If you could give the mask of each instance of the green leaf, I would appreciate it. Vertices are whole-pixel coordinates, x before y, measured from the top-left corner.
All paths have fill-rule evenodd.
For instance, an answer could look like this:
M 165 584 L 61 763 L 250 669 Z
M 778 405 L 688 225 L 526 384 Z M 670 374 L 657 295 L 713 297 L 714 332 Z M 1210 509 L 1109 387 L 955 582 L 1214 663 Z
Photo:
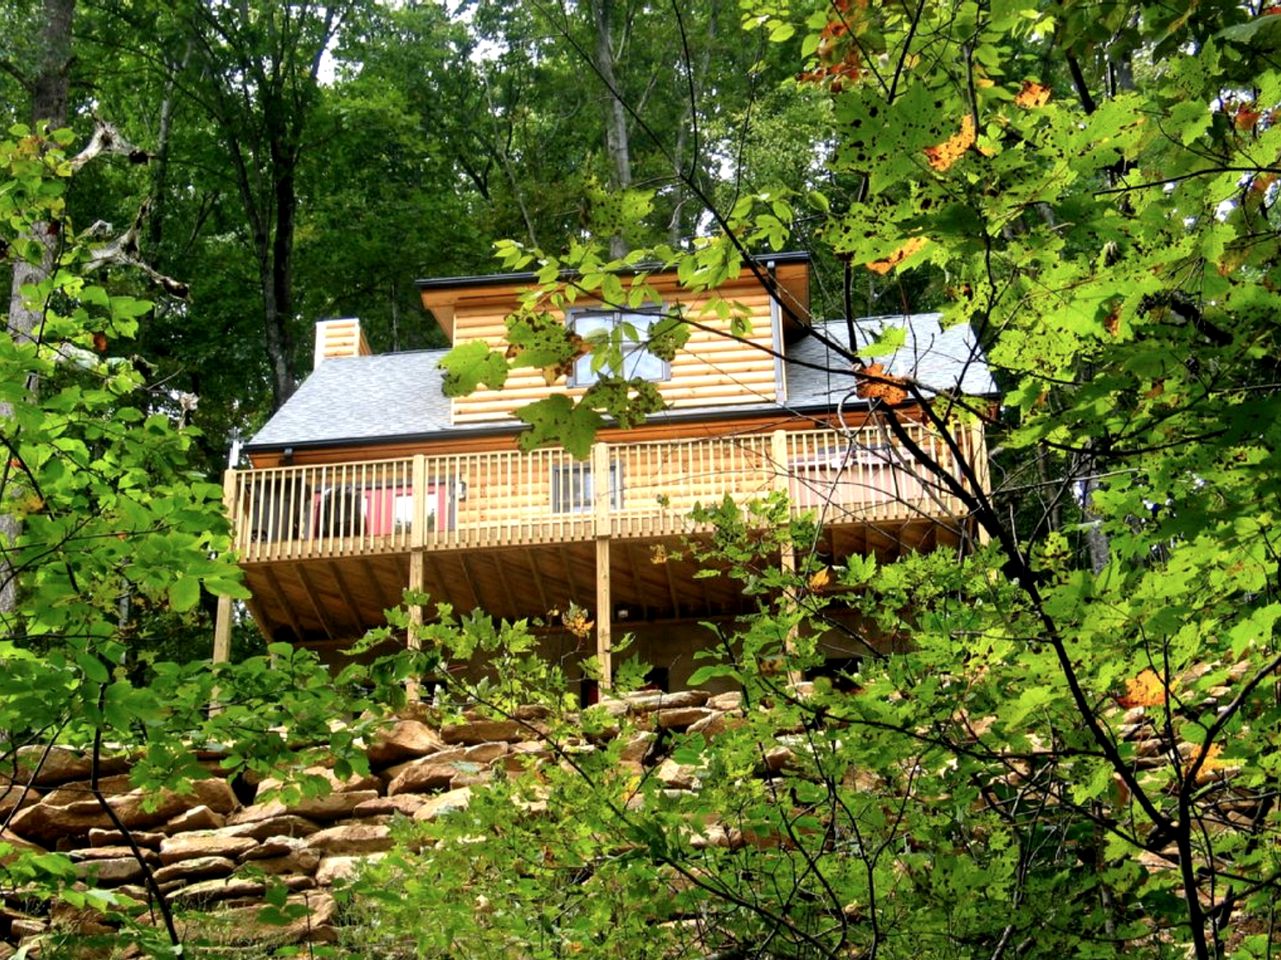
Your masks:
M 200 595 L 200 582 L 197 578 L 181 575 L 169 585 L 168 593 L 170 606 L 176 612 L 182 613 L 193 609 L 199 601 Z
M 110 679 L 110 674 L 106 667 L 97 657 L 90 653 L 82 651 L 76 651 L 75 660 L 90 681 L 96 683 L 107 683 Z
M 604 422 L 597 412 L 581 403 L 576 403 L 563 394 L 557 394 L 528 405 L 517 411 L 517 416 L 532 428 L 520 436 L 521 448 L 527 450 L 547 444 L 560 444 L 577 459 L 585 459 L 589 454 L 597 432 Z
M 447 396 L 455 397 L 470 394 L 483 384 L 492 389 L 501 389 L 506 381 L 508 366 L 502 354 L 491 350 L 482 341 L 473 341 L 454 347 L 440 362 L 440 366 L 445 372 L 443 390 Z

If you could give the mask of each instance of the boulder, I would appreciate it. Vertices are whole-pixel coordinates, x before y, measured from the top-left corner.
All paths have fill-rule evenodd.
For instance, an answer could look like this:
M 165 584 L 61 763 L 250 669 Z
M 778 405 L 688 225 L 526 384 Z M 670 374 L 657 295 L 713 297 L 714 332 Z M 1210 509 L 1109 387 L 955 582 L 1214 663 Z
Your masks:
M 257 803 L 239 810 L 228 817 L 227 824 L 232 826 L 270 819 L 290 814 L 320 821 L 332 821 L 348 816 L 359 803 L 378 797 L 377 790 L 352 790 L 311 798 L 305 798 L 288 807 L 280 800 Z
M 13 939 L 19 940 L 29 937 L 39 936 L 47 932 L 48 927 L 45 922 L 35 918 L 23 917 L 14 919 L 10 926 L 10 934 Z
M 431 798 L 414 813 L 414 819 L 420 821 L 432 821 L 443 815 L 465 809 L 469 806 L 472 791 L 470 787 L 457 788 Z
M 490 782 L 493 778 L 492 770 L 488 768 L 482 768 L 478 770 L 461 770 L 449 781 L 450 790 L 480 785 Z
M 291 896 L 287 899 L 286 907 L 305 906 L 309 912 L 285 925 L 268 923 L 260 919 L 263 909 L 262 905 L 227 908 L 209 916 L 189 915 L 179 920 L 179 932 L 184 940 L 198 940 L 235 946 L 249 942 L 265 950 L 319 939 L 312 934 L 321 929 L 332 931 L 331 925 L 336 913 L 336 906 L 333 896 L 323 892 L 309 892 Z
M 264 839 L 258 845 L 242 854 L 239 859 L 242 863 L 260 859 L 276 857 L 288 854 L 295 851 L 309 848 L 304 838 L 281 836 L 273 836 Z
M 304 846 L 274 856 L 250 860 L 245 863 L 247 867 L 274 875 L 314 875 L 322 858 L 319 852 Z
M 741 691 L 732 691 L 724 693 L 716 694 L 709 697 L 705 704 L 709 708 L 722 711 L 735 710 L 742 708 L 743 696 Z
M 700 690 L 688 690 L 671 693 L 639 691 L 625 695 L 624 700 L 632 713 L 653 711 L 663 709 L 703 706 L 709 698 L 709 692 Z
M 164 832 L 171 835 L 197 830 L 219 829 L 225 825 L 226 819 L 222 813 L 215 812 L 206 805 L 202 804 L 179 814 L 164 825 Z
M 213 832 L 223 836 L 248 837 L 261 841 L 269 837 L 305 837 L 321 828 L 316 822 L 291 814 L 284 814 L 255 819 L 217 829 Z
M 419 793 L 447 788 L 454 777 L 463 769 L 461 760 L 452 762 L 438 762 L 433 756 L 405 765 L 399 774 L 387 786 L 387 796 L 392 797 L 407 793 Z M 480 769 L 478 765 L 472 764 L 472 770 Z
M 166 866 L 181 861 L 196 858 L 223 857 L 234 860 L 243 856 L 258 846 L 258 841 L 249 837 L 237 837 L 214 834 L 195 834 L 189 833 L 167 838 L 160 845 L 160 859 Z
M 512 748 L 507 742 L 485 742 L 468 747 L 463 751 L 463 762 L 485 765 L 490 764 L 508 754 Z
M 702 734 L 705 739 L 710 739 L 725 732 L 730 726 L 730 722 L 725 712 L 713 711 L 710 715 L 691 724 L 686 728 L 686 732 Z M 736 723 L 741 722 L 736 719 Z
M 770 773 L 777 773 L 787 767 L 796 765 L 796 757 L 793 751 L 785 746 L 780 745 L 772 748 L 764 753 L 764 766 Z
M 390 827 L 379 825 L 347 824 L 324 829 L 306 838 L 309 846 L 325 855 L 342 856 L 361 855 L 389 850 L 393 844 Z
M 0 777 L 0 818 L 6 817 L 19 806 L 25 807 L 33 805 L 41 800 L 43 796 L 41 792 L 33 787 L 28 789 Z
M 192 781 L 193 793 L 185 796 L 189 799 L 185 806 L 189 809 L 193 809 L 200 805 L 208 807 L 212 812 L 223 815 L 230 813 L 240 805 L 227 779 L 217 777 Z M 194 793 L 195 802 L 189 802 Z
M 407 793 L 394 796 L 382 797 L 362 803 L 353 810 L 353 815 L 357 817 L 384 816 L 399 814 L 410 816 L 426 802 L 427 798 L 417 794 Z
M 11 828 L 20 835 L 36 841 L 53 842 L 62 839 L 83 836 L 92 828 L 110 829 L 114 824 L 96 800 L 83 800 L 64 805 L 53 805 L 44 801 L 18 811 L 10 821 Z M 186 807 L 184 801 L 171 792 L 163 791 L 158 794 L 150 791 L 136 790 L 106 799 L 125 829 L 145 828 L 162 824 Z
M 341 881 L 349 878 L 362 866 L 367 863 L 374 863 L 386 854 L 374 853 L 367 856 L 327 856 L 322 859 L 315 874 L 315 880 L 321 886 L 331 886 L 337 881 Z
M 154 878 L 158 884 L 164 884 L 174 880 L 182 880 L 203 879 L 211 877 L 225 877 L 231 874 L 236 866 L 234 860 L 221 856 L 205 856 L 187 859 L 164 866 L 155 871 Z
M 627 701 L 613 698 L 604 698 L 587 708 L 585 718 L 591 722 L 600 722 L 602 717 L 617 720 L 627 715 L 629 707 Z
M 321 777 L 328 783 L 331 794 L 359 790 L 378 789 L 379 779 L 371 775 L 354 774 L 345 780 L 338 778 L 330 769 L 320 766 L 312 766 L 304 769 L 303 774 L 309 777 Z M 264 778 L 258 785 L 255 799 L 257 803 L 269 799 L 269 795 L 283 786 L 285 781 L 273 778 Z
M 125 845 L 127 842 L 126 835 L 114 829 L 91 829 L 88 833 L 88 839 L 91 847 L 101 847 Z M 163 833 L 147 831 L 131 831 L 128 836 L 137 846 L 154 849 L 158 849 L 165 837 Z
M 534 739 L 546 731 L 537 723 L 512 720 L 472 720 L 450 725 L 442 727 L 441 736 L 446 744 L 479 744 L 496 741 L 516 741 Z
M 657 739 L 657 734 L 650 731 L 640 731 L 632 736 L 622 748 L 619 757 L 622 762 L 639 762 L 647 756 L 651 746 Z
M 679 763 L 673 759 L 667 758 L 658 768 L 655 774 L 656 778 L 666 786 L 673 789 L 688 790 L 695 788 L 698 784 L 693 767 Z
M 398 721 L 389 727 L 379 730 L 367 751 L 367 755 L 371 764 L 379 767 L 411 759 L 421 758 L 440 751 L 445 747 L 444 742 L 436 732 L 419 720 L 406 719 Z
M 31 852 L 42 853 L 46 852 L 45 848 L 29 841 L 15 834 L 9 829 L 0 827 L 0 842 L 8 845 L 12 850 L 0 858 L 0 864 L 7 864 L 18 858 L 23 852 Z
M 456 746 L 438 752 L 428 756 L 391 765 L 381 772 L 380 776 L 384 784 L 389 783 L 406 770 L 414 766 L 428 762 L 437 763 L 451 763 L 465 758 L 468 747 Z
M 719 712 L 702 707 L 674 707 L 661 709 L 656 712 L 656 725 L 660 728 L 678 730 L 683 730 L 691 725 L 718 715 Z
M 171 894 L 172 901 L 182 905 L 191 905 L 237 899 L 261 898 L 265 890 L 265 885 L 261 881 L 232 877 L 207 880 L 185 886 Z
M 96 860 L 128 858 L 136 858 L 132 849 L 126 845 L 113 845 L 78 849 L 69 852 L 68 856 L 74 862 L 86 862 Z M 158 863 L 160 858 L 154 850 L 140 847 L 144 863 L 153 864 Z
M 91 755 L 60 746 L 49 747 L 47 757 L 45 745 L 33 745 L 19 747 L 17 754 L 17 781 L 22 784 L 30 780 L 36 787 L 48 787 L 74 780 L 87 780 L 92 772 Z M 101 756 L 99 762 L 99 777 L 124 773 L 129 767 L 128 759 L 122 756 Z
M 113 886 L 138 880 L 144 876 L 143 866 L 132 856 L 107 859 L 88 860 L 75 864 L 78 877 L 92 879 L 101 886 Z
M 91 789 L 91 780 L 79 780 L 65 783 L 49 791 L 43 799 L 47 803 L 60 806 L 83 800 L 94 800 L 94 795 Z M 118 774 L 111 776 L 101 777 L 99 781 L 99 791 L 106 796 L 115 796 L 130 792 L 133 788 L 129 774 Z

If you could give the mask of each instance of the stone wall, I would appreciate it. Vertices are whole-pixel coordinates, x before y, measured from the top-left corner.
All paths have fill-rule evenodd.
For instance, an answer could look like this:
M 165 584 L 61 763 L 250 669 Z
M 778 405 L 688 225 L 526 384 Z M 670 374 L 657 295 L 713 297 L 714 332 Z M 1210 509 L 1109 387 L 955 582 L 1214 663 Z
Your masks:
M 133 789 L 124 757 L 108 757 L 101 762 L 99 788 L 112 812 L 108 814 L 90 789 L 88 756 L 63 748 L 27 747 L 19 752 L 17 775 L 0 782 L 0 816 L 8 819 L 0 838 L 15 848 L 65 852 L 85 882 L 118 891 L 145 903 L 152 901 L 147 872 L 174 909 L 184 936 L 268 944 L 329 941 L 335 937 L 333 883 L 352 872 L 362 859 L 379 856 L 392 846 L 391 824 L 398 816 L 425 822 L 468 803 L 472 788 L 487 781 L 500 766 L 517 773 L 550 757 L 538 735 L 540 710 L 526 707 L 511 720 L 470 719 L 448 726 L 422 719 L 393 719 L 367 749 L 372 774 L 341 781 L 323 767 L 309 770 L 330 780 L 331 793 L 291 804 L 270 797 L 281 784 L 266 779 L 252 787 L 213 777 L 195 782 L 191 795 Z M 642 727 L 713 732 L 739 711 L 739 695 L 684 691 L 672 694 L 638 693 L 602 704 L 600 710 L 643 718 Z M 18 897 L 0 907 L 0 958 L 54 935 L 110 932 L 98 915 L 61 906 L 39 909 Z M 284 928 L 260 923 L 258 916 L 270 878 L 285 884 L 291 902 L 305 906 L 309 913 Z M 674 762 L 647 756 L 656 734 L 642 730 L 624 753 L 629 762 L 659 763 L 656 775 L 679 787 L 684 771 Z M 217 753 L 201 756 L 211 771 L 217 771 Z

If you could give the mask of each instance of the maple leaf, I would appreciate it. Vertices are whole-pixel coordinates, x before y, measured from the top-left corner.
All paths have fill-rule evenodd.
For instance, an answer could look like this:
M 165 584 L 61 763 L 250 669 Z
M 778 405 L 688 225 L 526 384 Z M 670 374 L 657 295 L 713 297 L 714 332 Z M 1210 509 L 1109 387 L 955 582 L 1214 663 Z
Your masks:
M 1050 88 L 1032 80 L 1025 80 L 1019 92 L 1014 99 L 1015 105 L 1028 109 L 1038 108 L 1046 105 L 1052 96 Z
M 815 591 L 820 590 L 828 585 L 830 581 L 830 571 L 825 565 L 813 573 L 808 580 L 808 586 L 810 590 Z
M 877 274 L 884 275 L 920 250 L 929 242 L 927 237 L 917 236 L 909 239 L 886 258 L 866 263 L 866 268 Z
M 522 449 L 531 450 L 541 445 L 559 443 L 577 459 L 587 458 L 598 430 L 604 422 L 602 417 L 594 410 L 582 404 L 576 404 L 564 394 L 556 394 L 530 404 L 516 412 L 516 416 L 530 425 L 531 429 L 521 434 L 519 442 Z
M 1242 132 L 1249 132 L 1256 126 L 1262 114 L 1250 103 L 1243 103 L 1238 107 L 1234 117 L 1234 123 L 1237 129 Z
M 948 170 L 975 142 L 975 126 L 972 116 L 967 114 L 962 118 L 959 132 L 936 146 L 923 148 L 931 168 L 941 172 Z
M 1225 772 L 1238 769 L 1238 765 L 1232 761 L 1221 757 L 1222 745 L 1215 743 L 1210 745 L 1206 752 L 1205 758 L 1197 772 L 1196 783 L 1202 785 L 1218 778 Z
M 1154 670 L 1148 668 L 1126 681 L 1126 693 L 1118 698 L 1118 704 L 1124 708 L 1159 706 L 1165 704 L 1167 697 L 1166 684 Z
M 443 391 L 446 396 L 462 396 L 472 393 L 483 384 L 492 389 L 501 389 L 505 383 L 508 370 L 503 354 L 492 350 L 482 341 L 471 341 L 455 347 L 439 362 L 440 369 L 444 370 Z

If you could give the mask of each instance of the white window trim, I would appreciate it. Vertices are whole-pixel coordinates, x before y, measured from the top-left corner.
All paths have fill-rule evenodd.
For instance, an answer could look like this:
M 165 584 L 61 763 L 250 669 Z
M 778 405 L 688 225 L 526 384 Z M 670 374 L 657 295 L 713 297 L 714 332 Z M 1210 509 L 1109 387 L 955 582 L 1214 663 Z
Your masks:
M 631 310 L 584 307 L 567 311 L 568 324 L 577 333 L 580 319 L 587 317 L 612 317 L 611 329 L 621 323 L 628 323 L 637 329 L 638 334 L 646 335 L 653 323 L 664 316 L 664 306 L 660 304 Z M 624 341 L 624 346 L 629 343 L 635 344 L 636 350 L 623 350 L 625 375 L 628 356 L 639 352 L 659 362 L 662 366 L 662 374 L 658 376 L 639 378 L 654 383 L 669 381 L 672 375 L 670 362 L 655 356 L 648 350 L 647 339 L 639 341 Z M 591 364 L 591 354 L 575 360 L 568 377 L 568 387 L 588 387 L 598 382 L 600 371 L 589 372 L 587 378 L 579 375 L 580 364 Z M 638 324 L 637 317 L 644 322 Z

